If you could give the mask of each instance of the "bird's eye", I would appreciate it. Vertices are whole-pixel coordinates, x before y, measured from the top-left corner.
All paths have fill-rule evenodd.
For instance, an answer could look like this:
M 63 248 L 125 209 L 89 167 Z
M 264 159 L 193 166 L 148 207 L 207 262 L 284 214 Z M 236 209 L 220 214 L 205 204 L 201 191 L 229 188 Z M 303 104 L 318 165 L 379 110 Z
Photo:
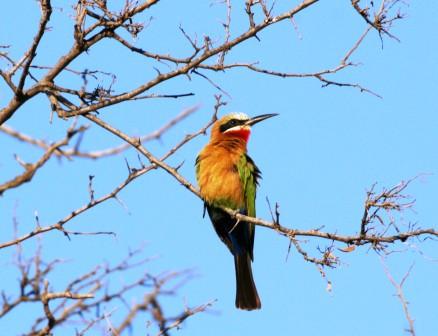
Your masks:
M 221 125 L 220 130 L 221 132 L 225 132 L 227 130 L 236 126 L 240 125 L 242 123 L 238 120 L 236 119 L 232 119 L 225 123 L 226 124 Z

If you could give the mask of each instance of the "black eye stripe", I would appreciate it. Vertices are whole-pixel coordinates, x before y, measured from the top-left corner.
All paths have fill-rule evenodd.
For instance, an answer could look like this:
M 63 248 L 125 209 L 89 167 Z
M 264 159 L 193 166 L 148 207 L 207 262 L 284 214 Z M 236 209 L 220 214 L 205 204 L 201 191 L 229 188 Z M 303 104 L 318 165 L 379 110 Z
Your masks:
M 221 132 L 225 132 L 227 130 L 231 128 L 239 125 L 243 125 L 246 121 L 247 120 L 232 119 L 230 120 L 224 124 L 220 126 L 220 130 Z

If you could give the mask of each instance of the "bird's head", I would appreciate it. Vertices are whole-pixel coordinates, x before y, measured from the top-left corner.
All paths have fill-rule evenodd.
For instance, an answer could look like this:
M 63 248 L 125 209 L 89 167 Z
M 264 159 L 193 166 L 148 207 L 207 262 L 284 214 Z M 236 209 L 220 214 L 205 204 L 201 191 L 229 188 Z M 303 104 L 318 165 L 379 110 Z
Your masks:
M 277 115 L 278 114 L 265 114 L 261 115 L 251 118 L 247 115 L 243 113 L 231 113 L 221 118 L 214 123 L 212 130 L 212 134 L 211 136 L 212 140 L 218 140 L 230 138 L 235 138 L 243 140 L 245 143 L 248 141 L 251 131 L 251 126 L 259 122 Z

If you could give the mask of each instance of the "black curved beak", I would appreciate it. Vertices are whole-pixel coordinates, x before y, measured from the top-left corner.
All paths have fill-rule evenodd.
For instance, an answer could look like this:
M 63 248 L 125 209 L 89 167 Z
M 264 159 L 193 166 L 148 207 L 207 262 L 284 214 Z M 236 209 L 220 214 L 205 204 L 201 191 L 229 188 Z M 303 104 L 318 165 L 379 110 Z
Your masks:
M 250 119 L 246 122 L 245 121 L 245 125 L 251 126 L 259 122 L 267 119 L 279 115 L 276 113 L 272 114 L 265 114 L 254 117 Z

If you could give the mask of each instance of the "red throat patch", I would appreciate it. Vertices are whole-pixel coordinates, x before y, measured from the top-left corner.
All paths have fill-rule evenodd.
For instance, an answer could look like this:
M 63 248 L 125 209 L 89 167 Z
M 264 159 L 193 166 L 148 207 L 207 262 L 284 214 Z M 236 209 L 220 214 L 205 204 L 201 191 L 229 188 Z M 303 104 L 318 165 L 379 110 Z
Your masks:
M 245 142 L 249 142 L 248 141 L 250 134 L 251 133 L 249 128 L 242 128 L 231 131 L 230 131 L 226 133 L 232 136 L 237 137 L 245 141 Z

